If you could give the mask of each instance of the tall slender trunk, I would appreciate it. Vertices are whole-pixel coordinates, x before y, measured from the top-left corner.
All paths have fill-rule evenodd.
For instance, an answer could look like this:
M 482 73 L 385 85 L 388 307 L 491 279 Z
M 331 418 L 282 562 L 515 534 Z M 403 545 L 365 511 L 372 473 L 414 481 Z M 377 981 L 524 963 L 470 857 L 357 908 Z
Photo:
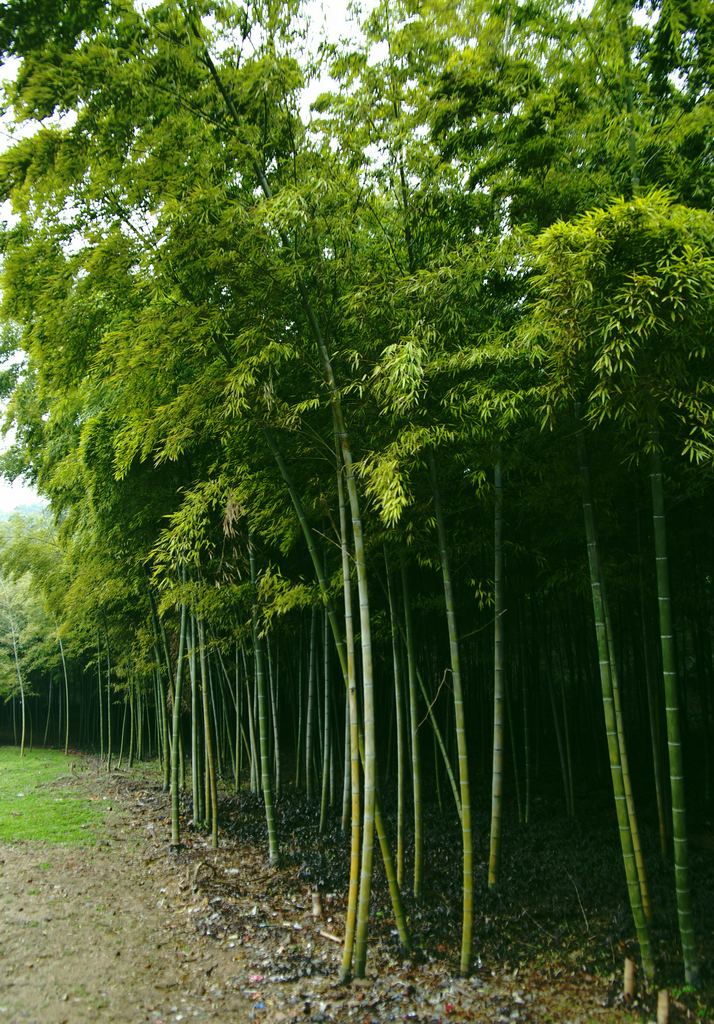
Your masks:
M 351 834 L 350 849 L 350 866 L 341 976 L 346 981 L 351 974 L 356 929 L 360 866 L 361 818 L 359 717 L 352 603 L 352 588 L 350 572 L 346 506 L 341 467 L 337 465 L 338 502 L 344 609 L 347 698 L 347 718 L 349 727 L 350 805 Z
M 372 659 L 371 625 L 362 521 L 351 447 L 344 419 L 341 397 L 334 374 L 328 347 L 318 318 L 304 282 L 298 277 L 296 288 L 311 334 L 319 352 L 326 386 L 329 392 L 334 426 L 345 471 L 345 480 L 351 516 L 360 613 L 360 629 L 362 665 L 364 730 L 364 794 L 360 890 L 358 902 L 358 919 L 355 943 L 355 975 L 363 977 L 366 964 L 367 936 L 373 865 L 376 783 L 376 745 L 373 666 Z M 200 24 L 196 18 L 190 21 L 190 29 L 204 45 L 204 56 L 208 69 L 233 121 L 240 127 L 241 117 L 205 45 Z M 254 169 L 263 194 L 270 200 L 273 193 L 260 162 L 255 159 Z
M 567 728 L 567 721 L 561 722 L 555 695 L 555 685 L 552 678 L 552 673 L 549 673 L 547 684 L 549 699 L 551 707 L 562 780 L 566 813 L 569 818 L 575 817 L 574 800 L 571 783 L 572 775 L 569 768 L 568 750 L 564 733 Z
M 49 730 L 49 726 L 50 722 L 52 705 L 52 692 L 53 676 L 50 674 L 49 680 L 47 713 L 43 741 L 43 746 L 46 747 Z
M 121 770 L 124 753 L 125 737 L 127 712 L 129 701 L 128 690 L 124 697 L 120 737 L 120 741 L 119 756 L 117 764 L 117 771 Z M 130 763 L 128 767 L 131 767 Z
M 391 574 L 386 547 L 384 553 L 392 651 L 396 724 L 397 778 L 397 836 L 396 859 L 397 882 L 401 889 L 403 885 L 404 863 L 405 747 L 404 701 L 402 686 L 401 657 L 400 659 L 398 624 Z
M 342 832 L 346 832 L 350 819 L 350 806 L 351 796 L 350 773 L 350 716 L 347 695 L 345 694 L 344 730 L 343 749 L 343 784 L 342 795 L 341 828 Z
M 355 944 L 355 974 L 359 977 L 364 975 L 366 963 L 367 935 L 373 860 L 376 798 L 376 750 L 374 685 L 370 613 L 362 521 L 351 447 L 343 413 L 342 398 L 335 378 L 328 345 L 304 280 L 298 276 L 295 285 L 302 309 L 321 360 L 324 379 L 330 398 L 333 423 L 345 472 L 345 481 L 351 516 L 360 613 L 360 630 L 362 665 L 364 731 L 364 794 L 361 871 L 357 929 Z M 242 129 L 242 119 L 231 94 L 222 79 L 206 45 L 200 20 L 191 16 L 188 28 L 201 44 L 206 65 L 230 117 L 238 129 Z M 267 199 L 273 198 L 271 187 L 260 161 L 255 157 L 253 167 L 261 190 Z M 280 235 L 287 252 L 291 249 L 289 237 Z
M 187 605 L 182 601 L 180 615 L 179 640 L 174 689 L 173 694 L 171 760 L 171 846 L 177 849 L 180 845 L 180 781 L 183 753 L 181 740 L 180 719 L 182 689 L 184 669 L 184 655 L 186 644 L 187 620 Z
M 168 792 L 170 788 L 170 739 L 166 701 L 166 695 L 164 691 L 162 677 L 160 644 L 163 644 L 165 663 L 169 688 L 171 678 L 170 663 L 163 624 L 159 622 L 156 606 L 153 594 L 150 587 L 148 591 L 154 637 L 154 648 L 156 663 L 156 701 L 160 717 L 160 723 L 162 755 L 162 787 L 164 792 Z
M 708 624 L 706 620 L 697 625 L 695 633 L 696 637 L 697 659 L 700 682 L 700 696 L 702 711 L 702 716 L 704 756 L 704 777 L 703 794 L 704 802 L 708 803 L 711 797 L 712 759 L 711 752 L 714 745 L 714 739 L 711 728 L 711 700 L 710 693 L 714 689 L 712 671 L 712 651 L 711 642 L 708 631 Z M 706 599 L 703 594 L 700 599 L 705 603 Z
M 244 649 L 243 655 L 245 674 L 246 713 L 248 722 L 248 728 L 250 771 L 250 788 L 252 793 L 257 793 L 259 789 L 259 757 L 254 710 L 255 673 L 253 673 L 253 690 L 251 690 L 250 679 Z
M 324 722 L 323 737 L 323 747 L 320 819 L 319 828 L 320 834 L 325 832 L 327 821 L 327 817 L 329 778 L 329 772 L 332 750 L 330 694 L 330 684 L 331 680 L 330 665 L 329 620 L 325 609 L 323 616 L 323 682 L 324 686 L 323 701 L 323 718 Z
M 415 672 L 419 687 L 427 710 L 427 714 L 434 734 L 434 740 L 435 758 L 437 751 L 441 756 L 441 760 L 453 795 L 455 806 L 460 823 L 462 822 L 462 812 L 459 785 L 455 776 L 446 743 L 434 709 L 434 700 L 427 691 L 423 676 L 417 666 Z M 441 807 L 440 776 L 438 770 L 438 758 L 436 779 L 440 811 Z
M 516 739 L 517 735 L 513 713 L 513 697 L 512 688 L 505 686 L 505 706 L 510 742 L 510 746 L 513 769 L 513 775 L 519 825 L 524 823 L 524 812 L 521 773 Z
M 213 734 L 215 741 L 213 758 L 214 762 L 216 776 L 219 774 L 221 766 L 225 761 L 225 744 L 220 725 L 218 715 L 218 702 L 216 698 L 214 690 L 212 665 L 209 653 L 207 651 L 206 656 L 206 673 L 209 701 L 209 705 L 211 712 L 211 718 L 213 725 Z
M 157 663 L 152 674 L 153 684 L 154 708 L 155 742 L 159 757 L 162 777 L 163 780 L 168 753 L 163 732 L 163 702 L 161 698 L 161 687 L 160 674 Z M 156 658 L 156 646 L 154 646 L 154 655 Z
M 205 813 L 203 777 L 200 746 L 199 713 L 199 690 L 197 664 L 197 644 L 195 615 L 191 614 L 189 620 L 189 645 L 188 662 L 191 693 L 191 782 L 193 821 L 195 827 L 200 828 L 205 824 Z
M 366 968 L 367 938 L 372 880 L 377 779 L 376 723 L 370 611 L 367 581 L 366 555 L 356 482 L 353 471 L 351 451 L 343 420 L 339 397 L 330 369 L 330 388 L 333 399 L 333 413 L 342 451 L 348 500 L 351 514 L 355 564 L 357 576 L 361 649 L 364 750 L 363 764 L 364 782 L 361 864 L 354 953 L 354 973 L 357 978 L 363 978 Z
M 24 682 L 20 665 L 15 627 L 12 618 L 10 621 L 14 663 L 17 681 L 20 693 L 21 707 L 21 730 L 20 757 L 24 756 L 25 743 L 26 739 L 26 703 Z
M 134 697 L 132 688 L 130 687 L 127 696 L 128 697 L 129 715 L 129 725 L 130 735 L 128 759 L 128 766 L 130 769 L 133 763 L 135 744 L 134 708 Z
M 134 708 L 136 720 L 136 740 L 135 744 L 136 752 L 136 759 L 141 761 L 143 753 L 143 704 L 142 700 L 141 687 L 136 683 L 132 690 L 134 694 Z
M 588 557 L 603 703 L 612 782 L 630 906 L 637 935 L 645 978 L 650 984 L 654 977 L 654 965 L 647 922 L 643 906 L 640 886 L 626 801 L 613 691 L 610 645 L 608 641 L 599 549 L 597 538 L 589 472 L 582 433 L 578 432 L 578 439 L 583 511 Z
M 69 683 L 63 644 L 59 634 L 57 637 L 61 660 L 65 693 L 66 714 L 65 729 L 65 739 L 64 748 L 65 756 L 68 752 L 69 740 Z M 60 711 L 61 713 L 61 700 L 59 702 Z
M 181 729 L 179 729 L 179 787 L 180 791 L 185 791 L 185 752 L 183 740 L 183 735 Z
M 197 625 L 198 635 L 203 721 L 204 746 L 206 759 L 207 778 L 210 802 L 211 816 L 211 844 L 214 849 L 218 847 L 218 804 L 217 793 L 216 764 L 210 714 L 209 697 L 209 675 L 207 669 L 207 663 L 205 641 L 205 628 L 203 620 L 199 619 Z
M 299 494 L 296 489 L 284 460 L 270 432 L 266 431 L 264 435 L 279 468 L 290 495 L 309 553 L 327 612 L 345 686 L 348 687 L 348 664 L 344 638 L 341 632 L 313 534 L 305 514 Z M 399 888 L 396 882 L 396 876 L 389 841 L 380 808 L 379 794 L 375 791 L 374 823 L 377 833 L 397 929 L 402 948 L 408 951 L 411 947 L 411 940 Z M 362 730 L 358 722 L 360 759 L 364 762 L 365 747 Z
M 470 972 L 472 951 L 473 917 L 473 859 L 469 768 L 466 738 L 466 727 L 455 604 L 446 539 L 446 532 L 439 491 L 435 461 L 433 451 L 429 451 L 429 459 L 443 583 L 449 640 L 455 726 L 459 772 L 462 843 L 462 936 L 460 958 L 460 971 L 463 976 Z
M 62 737 L 63 715 L 63 707 L 62 690 L 60 689 L 58 696 L 58 709 L 57 732 L 57 746 L 62 747 Z M 67 754 L 67 750 L 65 748 L 65 755 Z
M 111 664 L 109 652 L 108 638 L 105 631 L 106 657 L 107 657 L 106 674 L 107 719 L 107 771 L 110 772 L 112 767 L 112 711 L 111 688 Z
M 161 726 L 163 741 L 163 748 L 164 754 L 163 765 L 162 788 L 164 792 L 168 792 L 170 788 L 171 744 L 171 739 L 169 730 L 167 706 L 166 699 L 167 695 L 163 688 L 161 675 L 159 670 L 157 684 L 158 682 L 158 694 L 157 694 L 161 709 Z
M 661 856 L 664 861 L 668 860 L 670 833 L 666 802 L 665 784 L 663 780 L 663 756 L 661 738 L 661 715 L 659 686 L 653 669 L 649 641 L 642 574 L 640 568 L 640 621 L 647 700 L 649 729 L 653 771 L 658 818 L 658 828 Z
M 417 674 L 412 615 L 406 564 L 402 557 L 400 565 L 404 614 L 409 694 L 409 714 L 413 807 L 414 851 L 413 874 L 413 894 L 416 900 L 421 898 L 423 883 L 423 826 L 419 725 L 419 708 L 417 688 Z
M 97 687 L 99 710 L 100 755 L 100 760 L 104 761 L 104 722 L 103 699 L 103 688 L 101 662 L 101 642 L 99 633 L 97 633 Z
M 330 354 L 318 319 L 304 283 L 298 280 L 297 291 L 314 341 L 317 346 L 330 399 L 334 427 L 344 468 L 346 489 L 351 518 L 360 616 L 364 745 L 364 790 L 360 887 L 354 957 L 354 972 L 357 978 L 363 977 L 366 968 L 367 938 L 372 877 L 374 844 L 377 767 L 373 660 L 365 546 L 358 490 L 354 471 L 352 451 L 344 418 L 341 397 L 334 374 Z M 271 192 L 261 168 L 256 165 L 262 190 L 269 199 Z M 232 109 L 232 105 L 213 67 L 212 73 L 220 90 Z
M 275 789 L 275 796 L 279 795 L 281 784 L 281 765 L 279 731 L 278 696 L 278 673 L 273 668 L 273 661 L 269 639 L 266 645 L 268 669 L 268 684 L 273 735 L 273 758 Z
M 650 483 L 651 487 L 661 648 L 665 698 L 667 739 L 669 759 L 676 900 L 686 982 L 694 986 L 699 985 L 699 966 L 693 922 L 689 873 L 684 776 L 684 763 L 680 731 L 679 694 L 673 633 L 662 465 L 657 436 L 654 436 L 650 463 Z
M 499 458 L 494 469 L 494 489 L 495 493 L 494 512 L 494 694 L 491 816 L 488 885 L 491 889 L 497 886 L 501 844 L 503 777 L 504 721 L 504 658 L 503 641 L 504 637 L 503 554 L 503 492 L 501 463 Z
M 531 726 L 529 710 L 529 692 L 526 677 L 526 673 L 524 668 L 521 678 L 523 717 L 524 751 L 525 797 L 524 802 L 524 823 L 529 825 L 530 819 L 532 783 L 531 744 Z
M 241 738 L 245 744 L 245 732 L 242 719 L 243 691 L 240 684 L 239 671 L 239 654 L 238 645 L 236 642 L 235 649 L 235 668 L 234 672 L 235 680 L 235 707 L 236 711 L 235 726 L 235 793 L 239 790 L 242 766 L 242 758 L 243 746 Z
M 297 705 L 297 724 L 295 744 L 295 764 L 294 787 L 299 790 L 301 782 L 301 773 L 303 750 L 304 722 L 303 677 L 304 662 L 302 621 L 301 620 L 299 647 L 298 645 L 298 669 L 296 693 Z
M 615 716 L 622 770 L 625 798 L 642 901 L 643 911 L 647 920 L 651 921 L 651 911 L 645 866 L 641 846 L 638 822 L 632 788 L 621 703 L 621 692 L 618 669 L 614 649 L 613 633 L 606 590 L 603 581 L 602 586 L 602 597 L 608 641 Z
M 560 704 L 562 717 L 565 763 L 567 775 L 566 779 L 570 817 L 575 817 L 575 793 L 574 782 L 570 718 L 568 697 L 566 687 L 566 679 L 575 678 L 565 671 L 561 674 L 560 697 Z M 613 670 L 613 686 L 616 677 Z
M 313 799 L 314 773 L 314 735 L 315 705 L 317 698 L 317 609 L 313 607 L 311 617 L 308 680 L 308 695 L 306 717 L 305 761 L 306 793 L 308 800 Z
M 269 863 L 273 865 L 277 864 L 279 857 L 278 845 L 273 803 L 272 777 L 270 769 L 266 687 L 262 639 L 259 632 L 257 598 L 257 574 L 255 553 L 252 536 L 249 536 L 248 544 L 251 580 L 254 596 L 252 615 L 252 630 L 255 664 L 255 677 L 258 705 L 261 781 L 266 817 L 266 822 L 268 835 Z
M 238 709 L 236 701 L 236 693 L 221 652 L 217 647 L 216 654 L 221 672 L 218 677 L 221 694 L 220 721 L 223 739 L 223 761 L 219 758 L 218 763 L 219 767 L 227 761 L 229 763 L 235 786 L 237 779 L 237 763 L 235 742 L 237 738 L 235 734 L 234 723 L 237 719 Z M 231 707 L 233 711 L 234 718 L 232 723 L 230 716 Z M 214 715 L 216 712 L 216 701 L 213 701 Z

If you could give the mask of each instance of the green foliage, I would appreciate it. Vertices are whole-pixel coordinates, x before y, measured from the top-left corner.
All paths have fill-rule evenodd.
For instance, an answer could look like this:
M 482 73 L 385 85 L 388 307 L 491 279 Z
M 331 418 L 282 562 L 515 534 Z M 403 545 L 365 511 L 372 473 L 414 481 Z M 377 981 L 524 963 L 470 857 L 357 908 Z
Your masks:
M 536 443 L 533 422 L 578 399 L 594 425 L 613 418 L 646 445 L 648 425 L 664 415 L 680 421 L 682 449 L 700 462 L 710 459 L 710 395 L 704 323 L 710 317 L 708 215 L 654 196 L 646 209 L 609 203 L 638 177 L 642 185 L 657 182 L 697 206 L 708 192 L 710 16 L 703 6 L 664 7 L 645 25 L 634 25 L 631 10 L 597 5 L 584 17 L 565 4 L 495 5 L 383 0 L 369 13 L 354 44 L 323 44 L 318 57 L 306 59 L 295 4 L 164 3 L 150 5 L 46 4 L 43 17 L 12 3 L 4 14 L 0 43 L 21 62 L 7 95 L 17 123 L 30 130 L 2 156 L 2 188 L 17 213 L 3 235 L 4 349 L 25 352 L 4 378 L 17 440 L 2 461 L 7 474 L 26 473 L 49 496 L 60 528 L 54 541 L 16 537 L 2 555 L 10 571 L 20 575 L 26 558 L 57 632 L 78 652 L 94 647 L 97 631 L 116 621 L 116 639 L 147 628 L 149 580 L 161 588 L 164 617 L 181 591 L 179 565 L 192 570 L 192 601 L 244 609 L 245 539 L 249 528 L 263 544 L 265 615 L 288 614 L 309 599 L 298 529 L 263 431 L 275 431 L 311 523 L 335 520 L 331 413 L 312 316 L 325 336 L 347 413 L 361 482 L 375 511 L 429 562 L 430 489 L 424 467 L 427 450 L 438 450 L 464 502 L 491 500 L 485 478 L 498 450 L 517 473 Z M 316 100 L 309 126 L 300 121 L 300 92 L 309 77 L 328 70 L 335 86 Z M 552 225 L 531 247 L 529 235 Z
M 713 414 L 708 338 L 714 303 L 714 219 L 710 214 L 676 205 L 666 193 L 656 192 L 629 202 L 620 200 L 568 223 L 560 222 L 544 232 L 535 245 L 534 302 L 525 329 L 527 338 L 535 338 L 542 348 L 549 375 L 546 401 L 548 410 L 568 401 L 580 403 L 593 424 L 614 418 L 634 434 L 642 448 L 648 448 L 653 430 L 673 416 L 683 429 L 682 450 L 696 461 L 712 458 Z

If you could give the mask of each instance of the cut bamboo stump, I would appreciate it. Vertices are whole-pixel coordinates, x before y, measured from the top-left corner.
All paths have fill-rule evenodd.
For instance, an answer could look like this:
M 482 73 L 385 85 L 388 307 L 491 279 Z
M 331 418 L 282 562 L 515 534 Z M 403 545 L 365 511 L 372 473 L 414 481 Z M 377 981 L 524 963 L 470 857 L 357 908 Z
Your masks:
M 657 1024 L 668 1024 L 669 1020 L 669 999 L 668 990 L 659 990 L 657 1004 Z
M 626 1003 L 631 1002 L 634 997 L 635 991 L 635 964 L 633 960 L 629 958 L 625 958 L 624 965 L 624 972 L 623 995 Z
M 320 891 L 312 891 L 312 916 L 317 920 L 323 919 L 323 911 Z

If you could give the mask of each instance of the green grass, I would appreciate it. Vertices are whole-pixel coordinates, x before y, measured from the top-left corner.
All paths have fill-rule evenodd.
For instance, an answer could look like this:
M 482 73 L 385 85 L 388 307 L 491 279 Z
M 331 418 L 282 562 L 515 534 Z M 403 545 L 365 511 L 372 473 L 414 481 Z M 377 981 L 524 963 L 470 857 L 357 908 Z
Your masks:
M 70 778 L 71 760 L 58 751 L 44 750 L 26 751 L 24 757 L 20 758 L 19 747 L 0 747 L 0 842 L 30 840 L 53 843 L 85 845 L 94 844 L 101 830 L 105 805 L 76 795 L 72 789 L 62 785 L 61 780 Z

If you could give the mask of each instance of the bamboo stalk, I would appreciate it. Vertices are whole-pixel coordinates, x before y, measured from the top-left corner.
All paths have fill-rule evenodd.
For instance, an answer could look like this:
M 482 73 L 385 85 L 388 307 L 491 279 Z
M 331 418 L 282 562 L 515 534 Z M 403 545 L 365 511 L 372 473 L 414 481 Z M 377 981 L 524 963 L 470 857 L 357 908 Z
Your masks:
M 676 900 L 686 982 L 696 987 L 699 983 L 699 966 L 692 911 L 689 868 L 683 757 L 680 730 L 679 692 L 676 665 L 670 592 L 662 466 L 657 437 L 655 435 L 650 460 L 650 475 L 661 647 L 666 713 L 667 742 L 669 758 Z
M 466 727 L 455 604 L 446 539 L 446 532 L 440 498 L 434 455 L 430 450 L 429 460 L 442 575 L 449 641 L 453 696 L 453 705 L 459 769 L 459 787 L 461 808 L 462 856 L 462 936 L 460 958 L 460 973 L 467 976 L 471 966 L 473 926 L 473 859 L 469 768 L 466 735 Z

